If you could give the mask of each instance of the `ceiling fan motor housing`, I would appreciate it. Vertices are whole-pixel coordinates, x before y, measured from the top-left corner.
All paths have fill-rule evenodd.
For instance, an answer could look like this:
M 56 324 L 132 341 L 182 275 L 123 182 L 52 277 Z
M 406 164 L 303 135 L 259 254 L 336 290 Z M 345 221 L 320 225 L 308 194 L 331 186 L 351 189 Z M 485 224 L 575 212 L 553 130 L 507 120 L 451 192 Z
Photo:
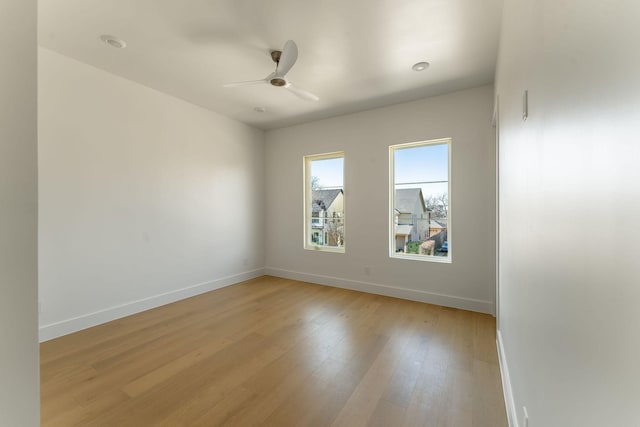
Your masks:
M 282 51 L 280 51 L 276 50 L 271 52 L 271 57 L 273 61 L 277 64 L 276 67 L 276 71 L 282 54 Z M 284 79 L 280 78 L 274 78 L 270 80 L 270 84 L 277 87 L 281 87 L 286 85 L 286 81 Z

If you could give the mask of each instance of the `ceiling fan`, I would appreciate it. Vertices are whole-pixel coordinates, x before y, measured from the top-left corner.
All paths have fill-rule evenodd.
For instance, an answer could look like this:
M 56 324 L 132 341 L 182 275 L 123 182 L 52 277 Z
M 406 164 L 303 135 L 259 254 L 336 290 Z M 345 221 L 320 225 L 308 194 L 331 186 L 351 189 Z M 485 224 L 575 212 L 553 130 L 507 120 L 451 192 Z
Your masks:
M 263 84 L 270 84 L 277 87 L 283 87 L 298 97 L 307 100 L 316 101 L 320 100 L 317 96 L 305 90 L 295 86 L 288 80 L 285 77 L 297 60 L 298 50 L 296 43 L 292 40 L 288 40 L 281 51 L 271 51 L 271 59 L 276 63 L 276 67 L 275 71 L 264 78 L 259 80 L 236 82 L 224 84 L 223 87 L 233 87 L 254 85 Z

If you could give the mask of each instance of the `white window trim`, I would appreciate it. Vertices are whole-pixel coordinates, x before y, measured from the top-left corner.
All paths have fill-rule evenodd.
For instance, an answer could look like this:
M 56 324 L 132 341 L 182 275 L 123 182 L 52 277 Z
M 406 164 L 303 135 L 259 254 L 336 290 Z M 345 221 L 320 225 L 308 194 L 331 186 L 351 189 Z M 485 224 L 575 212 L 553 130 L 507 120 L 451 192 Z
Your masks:
M 322 245 L 316 245 L 311 242 L 312 230 L 312 223 L 311 188 L 310 164 L 312 161 L 339 158 L 345 159 L 344 151 L 334 152 L 303 156 L 303 172 L 304 176 L 303 201 L 304 205 L 303 216 L 304 231 L 303 236 L 304 241 L 303 246 L 305 250 L 311 250 L 324 252 L 345 253 L 346 243 L 339 247 L 329 247 Z M 346 241 L 347 232 L 346 223 L 346 189 L 344 179 L 344 171 L 345 167 L 343 167 L 343 207 L 344 215 L 342 223 L 344 236 Z
M 400 149 L 433 145 L 439 145 L 448 144 L 448 199 L 447 210 L 448 214 L 447 223 L 447 239 L 450 244 L 452 235 L 451 195 L 452 157 L 452 138 L 441 138 L 438 139 L 398 144 L 389 146 L 389 210 L 388 214 L 389 218 L 389 258 L 412 260 L 442 263 L 452 263 L 453 255 L 451 248 L 449 248 L 447 257 L 399 253 L 395 252 L 395 229 L 394 225 L 395 189 L 395 159 L 394 155 L 396 150 Z

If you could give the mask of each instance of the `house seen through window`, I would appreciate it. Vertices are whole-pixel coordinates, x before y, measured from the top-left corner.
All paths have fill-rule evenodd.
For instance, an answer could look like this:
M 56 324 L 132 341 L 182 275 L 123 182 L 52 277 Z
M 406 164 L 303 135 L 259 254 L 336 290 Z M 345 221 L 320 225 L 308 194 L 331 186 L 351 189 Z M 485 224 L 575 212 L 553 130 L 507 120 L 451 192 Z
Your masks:
M 447 262 L 451 261 L 451 228 L 449 195 L 450 197 L 450 157 L 451 139 L 440 139 L 432 141 L 395 145 L 390 147 L 390 257 Z
M 345 244 L 344 186 L 344 154 L 340 152 L 319 155 L 305 156 L 305 248 L 343 252 Z

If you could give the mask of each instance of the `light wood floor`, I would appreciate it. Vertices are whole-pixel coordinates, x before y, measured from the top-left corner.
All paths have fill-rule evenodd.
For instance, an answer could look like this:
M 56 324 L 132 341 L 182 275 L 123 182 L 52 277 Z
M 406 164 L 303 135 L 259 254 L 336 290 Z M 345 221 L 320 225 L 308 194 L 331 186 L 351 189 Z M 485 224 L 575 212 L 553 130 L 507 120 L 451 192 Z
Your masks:
M 262 277 L 42 343 L 41 352 L 42 426 L 232 426 L 407 426 L 496 427 L 507 426 L 495 345 L 495 319 L 487 315 L 271 277 Z

